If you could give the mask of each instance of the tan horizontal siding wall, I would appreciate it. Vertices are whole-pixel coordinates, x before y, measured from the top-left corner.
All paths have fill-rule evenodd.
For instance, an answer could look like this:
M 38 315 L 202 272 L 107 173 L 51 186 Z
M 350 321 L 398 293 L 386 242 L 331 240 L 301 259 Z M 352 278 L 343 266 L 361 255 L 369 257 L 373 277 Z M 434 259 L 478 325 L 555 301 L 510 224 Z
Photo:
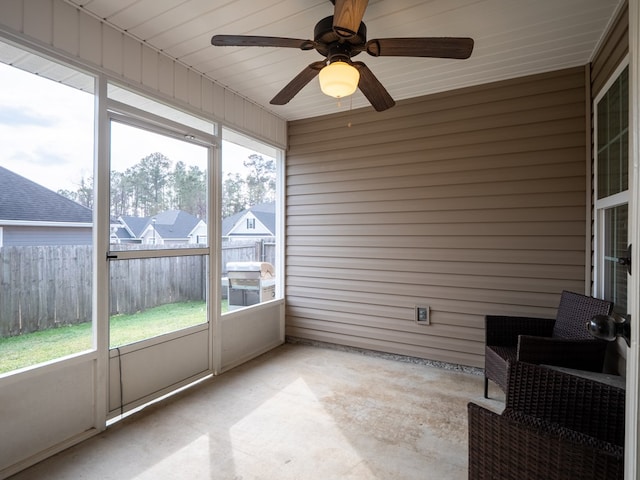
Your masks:
M 215 120 L 283 148 L 286 144 L 286 121 L 221 86 L 163 53 L 159 52 L 79 9 L 60 0 L 2 0 L 0 4 L 0 39 L 2 31 L 24 38 L 27 42 L 49 49 L 64 56 L 101 71 L 112 77 L 139 89 L 168 100 L 173 104 Z
M 586 165 L 585 68 L 576 68 L 403 101 L 387 112 L 376 113 L 369 109 L 290 123 L 287 163 L 286 335 L 473 366 L 483 366 L 484 313 L 509 313 L 554 316 L 561 289 L 584 291 L 585 277 Z M 432 324 L 424 327 L 414 322 L 414 305 L 429 305 Z
M 592 91 L 594 99 L 606 83 L 610 78 L 615 70 L 628 53 L 629 49 L 629 43 L 628 39 L 629 27 L 628 2 L 625 3 L 612 25 L 594 58 L 591 65 Z

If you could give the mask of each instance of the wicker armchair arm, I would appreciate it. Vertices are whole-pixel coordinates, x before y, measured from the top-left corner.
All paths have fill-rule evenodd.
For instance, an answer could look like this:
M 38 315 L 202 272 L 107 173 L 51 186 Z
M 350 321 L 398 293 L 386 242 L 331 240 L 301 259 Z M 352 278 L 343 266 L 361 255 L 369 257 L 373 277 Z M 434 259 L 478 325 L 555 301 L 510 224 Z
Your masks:
M 521 414 L 510 415 L 506 411 L 502 416 L 476 405 L 471 402 L 468 406 L 469 430 L 469 480 L 502 478 L 543 479 L 557 480 L 564 479 L 623 479 L 624 461 L 623 448 L 608 443 L 534 417 Z
M 543 419 L 606 441 L 616 445 L 624 446 L 625 394 L 624 389 L 540 366 L 521 362 L 514 362 L 510 365 L 506 396 L 506 410 L 519 412 Z
M 485 325 L 486 345 L 507 346 L 517 346 L 519 335 L 533 335 L 547 337 L 551 336 L 556 319 L 512 316 L 488 315 L 485 318 Z
M 578 340 L 522 335 L 518 339 L 517 361 L 538 364 L 545 364 L 592 371 L 601 371 L 607 346 L 606 342 L 594 339 L 584 340 Z

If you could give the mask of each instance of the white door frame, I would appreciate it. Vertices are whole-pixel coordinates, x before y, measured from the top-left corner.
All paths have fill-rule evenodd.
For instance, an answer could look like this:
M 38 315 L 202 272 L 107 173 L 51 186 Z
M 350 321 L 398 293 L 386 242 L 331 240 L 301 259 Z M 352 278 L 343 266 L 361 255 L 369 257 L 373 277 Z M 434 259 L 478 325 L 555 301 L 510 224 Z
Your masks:
M 629 309 L 632 321 L 631 336 L 631 346 L 628 352 L 627 363 L 626 427 L 625 450 L 626 454 L 625 463 L 625 478 L 640 480 L 638 467 L 639 445 L 638 439 L 639 427 L 638 423 L 639 413 L 640 384 L 639 377 L 640 370 L 639 365 L 640 358 L 638 321 L 640 317 L 640 282 L 638 272 L 640 261 L 638 249 L 640 245 L 640 134 L 638 130 L 640 126 L 640 0 L 629 0 L 629 16 L 630 90 L 629 94 L 630 104 L 630 153 L 632 165 L 630 184 L 630 243 L 634 246 L 632 256 L 633 274 L 630 278 L 631 290 L 632 294 L 629 300 Z

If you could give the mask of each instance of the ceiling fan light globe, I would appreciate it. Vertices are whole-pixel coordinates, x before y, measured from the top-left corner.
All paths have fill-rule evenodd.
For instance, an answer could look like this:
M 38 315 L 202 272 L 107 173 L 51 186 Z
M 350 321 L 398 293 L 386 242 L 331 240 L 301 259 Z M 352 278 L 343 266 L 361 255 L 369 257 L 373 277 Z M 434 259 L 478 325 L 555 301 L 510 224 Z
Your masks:
M 336 61 L 325 67 L 319 72 L 319 80 L 321 89 L 324 94 L 336 98 L 342 98 L 353 94 L 357 89 L 360 77 L 359 71 L 353 66 L 341 61 Z

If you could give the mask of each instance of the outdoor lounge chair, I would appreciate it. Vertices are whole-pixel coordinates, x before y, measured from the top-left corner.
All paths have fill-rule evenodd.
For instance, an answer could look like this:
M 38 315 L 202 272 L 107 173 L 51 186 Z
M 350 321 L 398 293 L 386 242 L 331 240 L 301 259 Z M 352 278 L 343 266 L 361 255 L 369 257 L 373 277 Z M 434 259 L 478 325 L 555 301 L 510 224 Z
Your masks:
M 620 388 L 537 365 L 516 362 L 511 365 L 506 396 L 506 407 L 502 414 L 497 414 L 473 403 L 468 403 L 469 451 L 469 480 L 501 479 L 592 480 L 624 479 L 624 428 L 625 390 Z
M 488 399 L 488 381 L 492 380 L 505 392 L 509 363 L 517 360 L 537 364 L 546 364 L 593 371 L 602 371 L 607 343 L 591 336 L 586 327 L 587 322 L 595 315 L 610 315 L 613 306 L 611 302 L 563 290 L 556 319 L 491 315 L 485 316 L 485 367 L 484 396 Z

